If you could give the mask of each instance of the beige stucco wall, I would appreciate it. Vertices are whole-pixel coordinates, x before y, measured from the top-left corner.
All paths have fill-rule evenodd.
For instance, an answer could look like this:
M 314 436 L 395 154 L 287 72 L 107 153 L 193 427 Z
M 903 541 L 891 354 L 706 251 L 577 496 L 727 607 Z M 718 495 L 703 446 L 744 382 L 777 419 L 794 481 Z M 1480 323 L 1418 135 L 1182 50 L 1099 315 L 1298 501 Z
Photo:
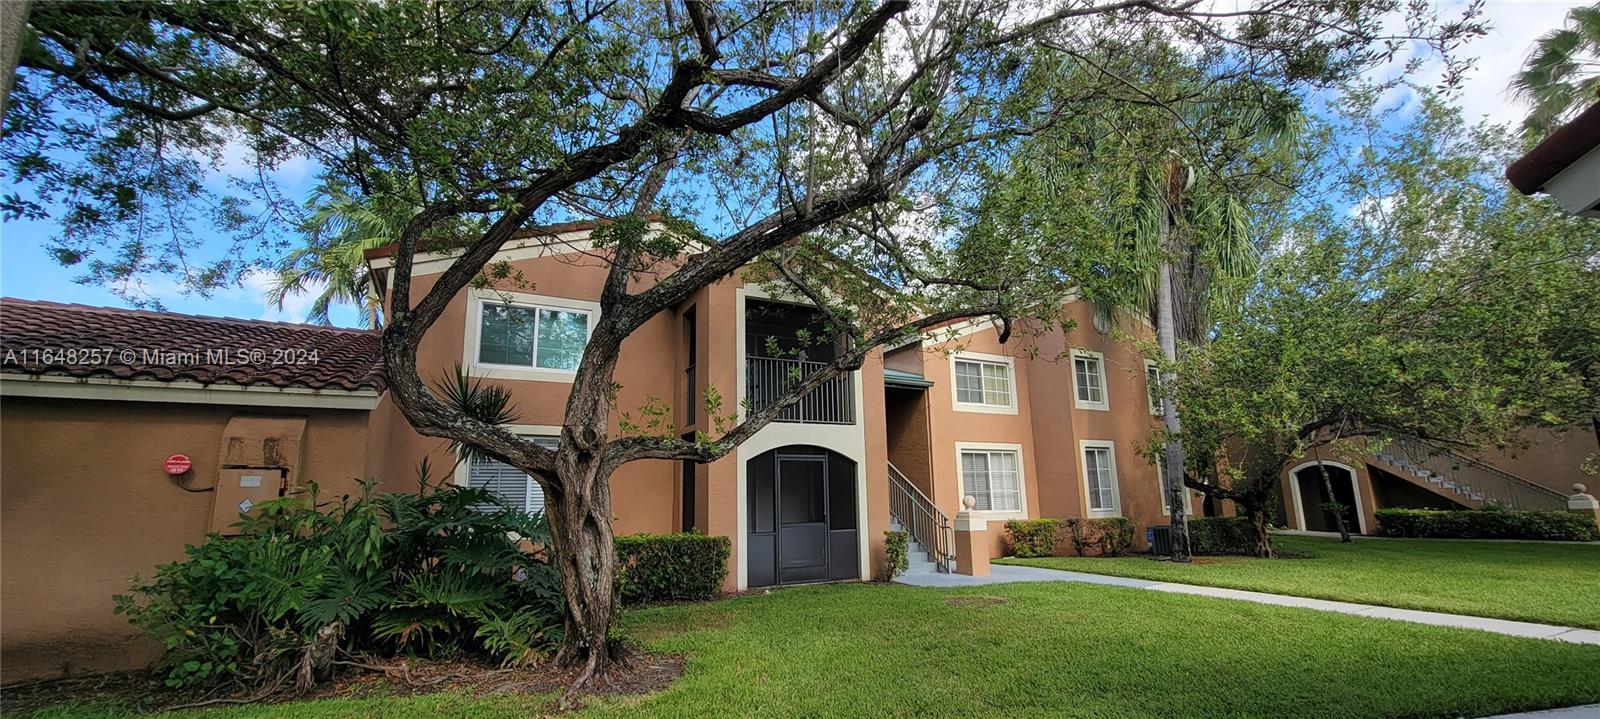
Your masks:
M 0 415 L 0 622 L 4 626 L 2 682 L 61 673 L 127 668 L 155 659 L 158 648 L 135 633 L 124 617 L 113 614 L 112 594 L 126 592 L 135 573 L 149 578 L 157 564 L 182 559 L 185 545 L 203 541 L 211 518 L 212 492 L 188 492 L 175 485 L 162 470 L 164 458 L 179 452 L 192 458 L 191 485 L 209 487 L 216 477 L 223 430 L 235 414 L 305 416 L 304 465 L 289 472 L 301 482 L 316 481 L 328 494 L 354 492 L 357 480 L 366 475 L 366 412 L 347 410 L 277 410 L 249 407 L 6 397 Z
M 624 411 L 639 419 L 641 408 L 654 399 L 671 404 L 675 413 L 681 411 L 683 357 L 681 326 L 678 312 L 663 312 L 624 340 L 615 377 L 620 388 L 611 422 L 612 436 L 618 436 Z M 677 531 L 679 522 L 679 475 L 675 462 L 641 461 L 622 466 L 613 478 L 613 512 L 617 534 Z M 597 302 L 609 266 L 600 259 L 579 252 L 511 261 L 511 279 L 490 283 L 488 288 L 510 294 Z M 457 295 L 428 332 L 418 349 L 418 372 L 431 384 L 452 376 L 457 365 L 470 366 L 476 348 L 467 348 L 471 288 Z M 500 385 L 509 391 L 518 419 L 512 424 L 554 429 L 563 424 L 571 382 L 527 380 L 514 374 L 491 370 L 475 375 L 480 381 Z M 426 454 L 441 472 L 453 467 L 455 461 L 445 441 L 416 435 L 397 410 L 392 413 L 388 466 L 414 477 L 417 462 Z M 412 278 L 412 297 L 421 297 L 431 289 L 438 275 L 424 274 Z
M 1583 473 L 1583 465 L 1588 458 L 1600 452 L 1594 429 L 1588 425 L 1578 425 L 1568 430 L 1532 429 L 1524 431 L 1515 442 L 1504 448 L 1491 448 L 1473 453 L 1480 460 L 1535 483 L 1562 493 L 1570 493 L 1572 483 L 1583 483 L 1592 490 L 1600 484 L 1600 479 Z
M 1018 332 L 1004 345 L 990 326 L 961 337 L 927 345 L 915 352 L 922 360 L 921 373 L 936 384 L 927 391 L 935 503 L 952 516 L 959 510 L 960 482 L 957 443 L 1021 444 L 1026 517 L 1088 517 L 1082 472 L 1080 440 L 1113 442 L 1121 514 L 1134 521 L 1136 547 L 1143 549 L 1145 528 L 1166 522 L 1156 468 L 1139 453 L 1159 421 L 1149 413 L 1143 359 L 1127 338 L 1150 336 L 1150 327 L 1130 316 L 1119 317 L 1117 331 L 1101 332 L 1094 327 L 1090 305 L 1075 301 L 1064 308 L 1065 317 L 1076 324 L 1068 331 Z M 962 352 L 1009 357 L 1014 364 L 1017 413 L 974 412 L 953 405 L 952 353 Z M 1081 409 L 1076 406 L 1070 352 L 1074 348 L 1103 354 L 1108 410 Z M 988 538 L 992 557 L 1004 553 L 1004 516 L 990 520 Z M 1197 511 L 1201 502 L 1195 496 L 1193 504 Z

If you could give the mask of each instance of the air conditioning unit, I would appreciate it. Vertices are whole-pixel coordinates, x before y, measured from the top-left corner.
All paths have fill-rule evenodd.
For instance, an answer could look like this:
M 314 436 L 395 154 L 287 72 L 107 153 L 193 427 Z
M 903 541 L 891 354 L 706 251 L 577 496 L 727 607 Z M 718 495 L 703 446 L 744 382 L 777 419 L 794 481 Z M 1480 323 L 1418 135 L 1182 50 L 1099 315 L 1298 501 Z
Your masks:
M 1171 525 L 1157 525 L 1147 529 L 1146 539 L 1152 555 L 1162 556 L 1171 554 L 1172 548 Z

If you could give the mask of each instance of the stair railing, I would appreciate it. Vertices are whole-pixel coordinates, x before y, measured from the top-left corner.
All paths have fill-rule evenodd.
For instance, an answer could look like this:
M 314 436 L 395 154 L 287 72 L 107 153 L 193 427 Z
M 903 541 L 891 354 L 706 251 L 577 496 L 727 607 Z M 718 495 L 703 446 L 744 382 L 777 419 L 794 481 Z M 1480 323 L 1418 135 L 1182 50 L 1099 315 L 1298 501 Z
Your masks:
M 929 554 L 939 572 L 948 574 L 954 566 L 954 538 L 953 527 L 948 516 L 938 509 L 931 500 L 914 485 L 891 462 L 889 466 L 890 506 L 891 514 Z
M 1567 495 L 1535 483 L 1450 449 L 1411 438 L 1399 438 L 1377 453 L 1380 458 L 1387 457 L 1399 460 L 1404 469 L 1417 468 L 1434 474 L 1459 488 L 1458 494 L 1477 495 L 1471 498 L 1486 504 L 1497 504 L 1516 509 L 1545 510 L 1565 510 L 1567 506 Z

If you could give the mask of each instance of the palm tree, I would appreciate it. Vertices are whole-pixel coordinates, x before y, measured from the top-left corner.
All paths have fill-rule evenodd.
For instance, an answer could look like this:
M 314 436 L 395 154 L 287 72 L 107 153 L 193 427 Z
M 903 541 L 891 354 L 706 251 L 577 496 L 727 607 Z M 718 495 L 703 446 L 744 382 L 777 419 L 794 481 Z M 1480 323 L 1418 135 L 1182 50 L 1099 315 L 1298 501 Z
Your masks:
M 390 244 L 397 240 L 411 209 L 400 202 L 387 203 L 369 198 L 356 197 L 338 185 L 324 184 L 315 191 L 307 204 L 309 212 L 300 227 L 308 242 L 287 254 L 277 266 L 277 275 L 266 296 L 269 302 L 281 309 L 287 298 L 321 288 L 308 312 L 307 322 L 331 325 L 330 312 L 334 304 L 349 304 L 363 308 L 363 321 L 370 328 L 379 328 L 380 318 L 377 296 L 371 287 L 364 254 L 365 250 Z
M 1512 80 L 1511 89 L 1516 97 L 1532 107 L 1523 125 L 1524 133 L 1535 138 L 1542 138 L 1590 105 L 1600 100 L 1600 4 L 1572 9 L 1567 16 L 1565 25 L 1544 35 L 1537 40 L 1522 69 Z
M 1162 416 L 1166 437 L 1161 466 L 1172 531 L 1172 560 L 1189 560 L 1183 477 L 1185 458 L 1181 442 L 1181 420 L 1172 390 L 1178 381 L 1175 372 L 1179 343 L 1205 344 L 1211 306 L 1235 299 L 1236 280 L 1254 275 L 1260 254 L 1248 199 L 1263 195 L 1261 166 L 1287 167 L 1296 153 L 1302 117 L 1296 109 L 1270 114 L 1254 109 L 1237 110 L 1223 98 L 1186 103 L 1181 109 L 1193 135 L 1199 127 L 1222 142 L 1201 144 L 1200 152 L 1221 148 L 1216 156 L 1189 163 L 1174 148 L 1163 161 L 1138 169 L 1143 187 L 1136 212 L 1123 227 L 1133 265 L 1119 293 L 1097 299 L 1097 311 L 1107 315 L 1120 306 L 1149 313 L 1155 326 L 1162 360 L 1160 375 Z M 1340 519 L 1341 534 L 1349 539 Z

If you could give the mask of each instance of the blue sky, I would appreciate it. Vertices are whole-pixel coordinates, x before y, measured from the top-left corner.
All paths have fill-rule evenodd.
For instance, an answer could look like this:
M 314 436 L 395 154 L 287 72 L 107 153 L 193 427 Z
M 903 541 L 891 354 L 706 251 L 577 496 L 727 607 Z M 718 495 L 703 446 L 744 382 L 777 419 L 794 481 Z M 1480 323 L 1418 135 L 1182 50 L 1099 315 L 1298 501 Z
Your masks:
M 1492 0 L 1485 5 L 1485 14 L 1494 29 L 1465 50 L 1478 59 L 1457 102 L 1470 120 L 1485 118 L 1499 122 L 1519 121 L 1524 110 L 1512 102 L 1504 89 L 1536 38 L 1560 25 L 1568 9 L 1580 3 L 1555 0 Z M 74 283 L 78 271 L 58 265 L 44 250 L 57 228 L 50 221 L 17 221 L 0 224 L 0 296 L 106 306 L 122 306 L 126 303 L 105 288 Z M 172 312 L 302 322 L 310 296 L 292 299 L 283 309 L 268 306 L 264 298 L 265 274 L 248 275 L 244 284 L 213 293 L 209 298 L 182 294 L 177 283 L 163 278 L 148 278 L 145 290 Z M 287 196 L 304 200 L 316 183 L 315 167 L 307 163 L 290 163 L 279 170 L 276 177 Z M 337 307 L 333 317 L 336 324 L 358 327 L 360 315 L 353 307 Z M 1438 70 L 1437 64 L 1425 64 L 1418 79 L 1429 84 Z M 1392 75 L 1405 58 L 1398 58 L 1394 64 L 1374 71 L 1376 77 Z M 225 164 L 218 171 L 219 177 L 245 168 Z M 1397 91 L 1394 102 L 1408 102 L 1403 92 Z M 1457 3 L 1446 3 L 1446 12 Z

